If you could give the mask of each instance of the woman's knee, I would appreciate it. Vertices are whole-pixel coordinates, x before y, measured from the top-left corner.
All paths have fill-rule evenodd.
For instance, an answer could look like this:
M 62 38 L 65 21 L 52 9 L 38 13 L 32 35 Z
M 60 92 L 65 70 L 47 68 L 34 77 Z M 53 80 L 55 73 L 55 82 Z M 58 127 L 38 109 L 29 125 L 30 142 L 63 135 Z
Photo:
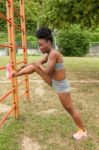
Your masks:
M 74 110 L 72 106 L 67 105 L 65 108 L 70 114 L 74 114 Z
M 26 66 L 32 69 L 35 69 L 37 67 L 33 64 L 32 64 L 28 66 Z
M 31 72 L 31 73 L 35 71 L 35 66 L 31 64 L 32 65 L 30 65 L 26 67 L 22 69 L 27 72 Z

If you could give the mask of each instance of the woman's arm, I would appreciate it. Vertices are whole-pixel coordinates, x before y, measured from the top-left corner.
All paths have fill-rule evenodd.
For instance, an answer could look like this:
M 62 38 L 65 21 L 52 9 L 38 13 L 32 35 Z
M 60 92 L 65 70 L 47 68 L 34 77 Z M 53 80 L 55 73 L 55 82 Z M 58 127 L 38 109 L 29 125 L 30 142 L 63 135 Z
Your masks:
M 48 54 L 44 54 L 46 55 L 40 60 L 34 63 L 42 64 L 46 63 L 48 59 Z
M 48 66 L 45 68 L 41 63 L 40 66 L 37 67 L 40 67 L 41 70 L 47 74 L 51 74 L 54 70 L 56 62 L 58 57 L 56 53 L 54 52 L 53 52 L 49 55 L 49 59 Z
M 48 58 L 48 57 L 47 53 L 42 59 L 36 62 L 28 63 L 30 64 L 25 64 L 21 66 L 21 69 L 25 67 L 33 64 L 33 65 L 37 65 L 38 66 L 47 62 Z M 20 70 L 20 69 L 19 68 L 19 70 Z

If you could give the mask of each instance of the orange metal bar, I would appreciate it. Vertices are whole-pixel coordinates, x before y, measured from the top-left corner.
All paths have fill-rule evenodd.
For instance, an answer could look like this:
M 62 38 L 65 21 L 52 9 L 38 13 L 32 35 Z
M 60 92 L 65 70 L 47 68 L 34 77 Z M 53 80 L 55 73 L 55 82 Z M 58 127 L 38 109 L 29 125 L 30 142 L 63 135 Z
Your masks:
M 24 20 L 23 16 L 20 14 L 19 16 Z
M 10 19 L 9 19 L 1 13 L 0 14 L 0 18 L 4 19 L 6 21 L 11 24 L 12 23 Z
M 1 124 L 2 126 L 3 124 L 7 119 L 8 117 L 16 107 L 15 103 L 12 108 L 6 113 L 0 122 L 0 126 L 1 128 Z
M 2 44 L 0 44 L 0 47 L 8 48 L 12 48 L 13 47 L 8 45 Z
M 23 54 L 24 59 L 24 63 L 27 64 L 28 60 L 27 62 L 27 51 L 26 38 L 26 31 L 25 18 L 24 4 L 24 0 L 20 0 L 20 13 L 23 17 L 23 20 L 21 17 L 21 30 L 22 28 L 24 32 L 21 32 L 22 40 Z M 26 88 L 25 92 L 26 90 L 25 94 L 27 99 L 30 99 L 29 88 L 29 79 L 28 75 L 25 75 L 25 90 Z
M 9 0 L 6 1 L 10 4 L 12 2 Z
M 21 61 L 16 63 L 17 65 L 20 64 L 24 63 L 24 61 Z
M 8 23 L 8 35 L 9 43 L 12 47 L 12 49 L 9 49 L 10 61 L 10 62 L 12 65 L 12 69 L 15 70 L 16 70 L 16 52 L 15 37 L 15 30 L 14 17 L 14 13 L 13 0 L 11 0 L 10 7 L 8 3 L 6 3 L 7 13 L 7 17 L 11 19 L 12 23 L 10 26 Z M 14 114 L 15 114 L 15 118 L 18 118 L 19 116 L 19 108 L 18 93 L 17 78 L 12 78 L 12 87 L 16 88 L 15 89 L 15 91 L 13 93 L 13 103 L 16 104 L 16 108 Z
M 1 66 L 0 65 L 0 70 L 5 70 L 6 68 L 7 67 Z
M 8 30 L 8 37 L 9 45 L 1 44 L 0 43 L 0 47 L 5 47 L 9 48 L 9 62 L 11 63 L 13 71 L 14 70 L 16 70 L 16 65 L 19 64 L 23 63 L 26 64 L 27 62 L 27 55 L 26 38 L 26 33 L 25 22 L 24 5 L 24 0 L 20 0 L 20 14 L 19 14 L 21 21 L 21 27 L 15 24 L 14 21 L 14 13 L 13 0 L 6 0 L 7 16 L 8 17 L 4 16 L 1 12 L 0 15 L 1 19 L 2 17 L 6 22 L 7 20 Z M 0 126 L 4 123 L 13 110 L 14 110 L 15 116 L 15 118 L 18 118 L 19 116 L 19 106 L 18 91 L 17 78 L 12 78 L 12 89 L 10 89 L 7 93 L 0 97 L 0 102 L 4 100 L 4 99 L 12 93 L 13 93 L 13 105 L 11 109 L 7 112 L 0 122 Z M 15 28 L 20 30 L 21 31 L 22 39 L 22 44 L 21 48 L 23 49 L 24 59 L 24 61 L 21 61 L 16 63 L 16 53 L 15 36 Z M 28 82 L 29 80 L 27 75 L 26 75 L 24 80 L 19 83 L 20 84 L 24 82 L 25 81 L 25 92 L 20 96 L 24 96 L 22 95 L 26 94 L 26 96 L 29 100 L 29 82 Z M 1 66 L 0 69 L 1 70 L 6 69 L 6 67 Z
M 0 103 L 2 101 L 13 92 L 14 92 L 15 89 L 13 88 L 11 89 L 10 89 L 7 93 L 0 97 Z

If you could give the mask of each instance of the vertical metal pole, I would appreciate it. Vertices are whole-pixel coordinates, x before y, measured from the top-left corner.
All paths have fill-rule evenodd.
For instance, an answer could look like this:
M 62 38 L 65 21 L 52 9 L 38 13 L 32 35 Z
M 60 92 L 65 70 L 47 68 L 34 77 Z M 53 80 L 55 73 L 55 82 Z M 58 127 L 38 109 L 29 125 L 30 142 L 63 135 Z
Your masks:
M 25 17 L 24 4 L 24 0 L 20 0 L 20 11 L 21 21 L 21 25 L 22 33 L 21 31 L 22 41 L 23 55 L 24 59 L 24 63 L 27 64 L 28 63 L 27 58 L 27 50 L 26 37 L 26 28 Z M 29 101 L 30 100 L 29 87 L 29 76 L 27 75 L 25 75 L 25 89 L 26 93 L 25 91 L 26 97 Z
M 12 46 L 12 48 L 9 48 L 9 60 L 12 65 L 12 69 L 15 70 L 16 70 L 16 53 L 15 38 L 14 23 L 14 17 L 13 4 L 13 0 L 10 0 L 10 2 L 9 4 L 7 0 L 6 2 L 7 14 L 8 19 L 9 19 L 11 20 L 11 24 L 7 23 L 8 27 L 8 37 L 9 41 L 8 41 L 10 46 Z M 16 120 L 19 116 L 19 108 L 18 93 L 17 78 L 12 78 L 12 87 L 14 87 L 15 91 L 14 89 L 13 98 L 13 103 L 14 103 L 16 107 L 15 108 L 15 112 L 14 112 Z

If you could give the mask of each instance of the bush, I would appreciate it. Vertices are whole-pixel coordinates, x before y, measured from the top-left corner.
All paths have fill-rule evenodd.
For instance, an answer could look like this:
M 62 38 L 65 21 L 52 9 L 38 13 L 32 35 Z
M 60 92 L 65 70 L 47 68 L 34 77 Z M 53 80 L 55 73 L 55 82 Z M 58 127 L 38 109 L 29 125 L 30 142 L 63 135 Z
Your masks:
M 90 40 L 92 42 L 99 42 L 99 33 L 98 32 L 94 32 L 89 34 Z
M 87 53 L 88 53 L 89 47 L 89 41 L 86 34 L 81 31 L 80 29 L 75 29 L 77 30 L 73 29 L 69 29 L 71 30 L 65 30 L 60 32 L 59 35 L 58 39 L 59 41 L 59 48 L 60 48 L 63 55 L 66 56 L 82 56 Z

